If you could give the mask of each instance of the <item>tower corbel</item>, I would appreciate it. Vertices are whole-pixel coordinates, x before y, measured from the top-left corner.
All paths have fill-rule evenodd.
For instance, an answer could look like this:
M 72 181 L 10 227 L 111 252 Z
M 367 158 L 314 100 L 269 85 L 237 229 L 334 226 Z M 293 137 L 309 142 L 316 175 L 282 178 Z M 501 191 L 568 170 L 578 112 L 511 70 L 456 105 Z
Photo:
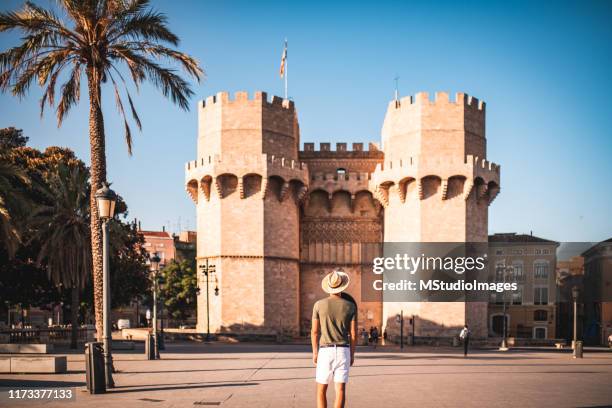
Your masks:
M 469 179 L 467 182 L 467 184 L 464 191 L 464 200 L 466 200 L 467 201 L 472 191 L 474 186 L 474 182 L 473 179 Z
M 488 184 L 482 183 L 484 184 L 479 185 L 477 191 L 478 196 L 478 200 L 485 198 L 488 192 Z
M 406 197 L 406 192 L 403 187 L 406 184 L 398 183 L 396 187 L 397 189 L 398 195 L 401 202 L 401 203 L 405 203 Z
M 297 201 L 298 204 L 304 202 L 308 189 L 306 186 L 302 186 L 299 190 L 296 197 Z
M 268 179 L 269 178 L 265 177 L 263 179 L 262 177 L 261 194 L 261 198 L 264 199 L 266 198 L 268 190 Z
M 442 179 L 441 185 L 442 193 L 441 198 L 442 196 L 442 200 L 446 200 L 447 199 L 448 187 L 448 179 L 444 178 L 446 179 Z
M 284 201 L 284 200 L 286 197 L 290 187 L 290 183 L 287 181 L 285 181 L 281 189 L 279 199 L 280 202 Z
M 222 197 L 222 188 L 219 177 L 217 176 L 215 179 L 214 183 L 216 191 L 220 200 Z
M 244 180 L 244 176 L 240 176 L 238 180 L 238 185 L 239 195 L 241 199 L 244 199 L 245 197 Z

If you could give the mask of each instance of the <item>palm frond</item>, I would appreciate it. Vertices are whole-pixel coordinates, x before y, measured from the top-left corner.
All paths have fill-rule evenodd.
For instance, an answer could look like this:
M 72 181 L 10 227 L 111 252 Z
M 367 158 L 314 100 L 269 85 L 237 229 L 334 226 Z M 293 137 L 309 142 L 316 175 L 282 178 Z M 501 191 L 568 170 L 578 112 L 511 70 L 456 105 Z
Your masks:
M 115 31 L 110 35 L 113 42 L 123 37 L 139 40 L 146 40 L 161 41 L 169 43 L 173 45 L 178 45 L 179 39 L 176 35 L 171 32 L 167 26 L 167 19 L 164 14 L 150 10 L 146 11 L 142 10 L 138 12 L 125 15 L 123 19 L 117 21 L 120 23 Z
M 76 63 L 68 80 L 62 87 L 62 95 L 57 108 L 57 115 L 58 125 L 60 127 L 66 114 L 74 104 L 76 104 L 80 99 L 80 87 L 81 67 L 81 63 Z
M 117 85 L 112 75 L 110 77 L 114 88 L 115 94 L 115 99 L 117 108 L 123 119 L 124 123 L 125 134 L 125 138 L 128 150 L 128 153 L 131 157 L 132 153 L 132 142 L 131 131 L 127 119 L 121 98 L 119 92 Z

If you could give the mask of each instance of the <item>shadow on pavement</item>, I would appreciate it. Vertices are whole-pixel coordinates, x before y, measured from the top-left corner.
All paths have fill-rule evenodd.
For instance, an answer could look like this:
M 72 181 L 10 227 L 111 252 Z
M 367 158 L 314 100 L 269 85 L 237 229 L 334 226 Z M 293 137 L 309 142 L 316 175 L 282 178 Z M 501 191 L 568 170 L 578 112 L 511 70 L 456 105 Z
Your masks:
M 192 389 L 213 388 L 232 387 L 249 386 L 260 385 L 256 382 L 243 382 L 241 383 L 226 383 L 204 384 L 200 383 L 195 385 L 186 384 L 180 385 L 171 384 L 171 386 L 165 386 L 165 384 L 150 386 L 138 387 L 140 386 L 130 386 L 125 389 L 119 386 L 112 389 L 108 394 L 137 392 L 158 391 L 164 391 L 179 390 Z
M 12 388 L 16 387 L 29 388 L 52 387 L 50 388 L 59 387 L 76 387 L 85 386 L 85 382 L 69 381 L 40 380 L 31 380 L 25 379 L 19 378 L 21 379 L 0 379 L 0 387 L 7 387 Z

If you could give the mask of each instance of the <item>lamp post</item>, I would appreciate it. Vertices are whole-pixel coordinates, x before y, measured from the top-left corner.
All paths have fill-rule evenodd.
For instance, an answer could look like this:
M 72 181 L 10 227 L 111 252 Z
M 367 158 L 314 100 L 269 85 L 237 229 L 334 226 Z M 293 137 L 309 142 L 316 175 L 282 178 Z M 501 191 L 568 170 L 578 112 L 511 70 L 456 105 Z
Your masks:
M 164 299 L 163 295 L 165 280 L 164 276 L 158 273 L 158 278 L 157 280 L 159 293 L 160 311 L 160 329 L 158 345 L 158 350 L 165 350 L 164 327 Z
M 209 309 L 210 305 L 209 300 L 209 276 L 215 273 L 215 264 L 209 264 L 208 258 L 206 258 L 206 263 L 199 266 L 206 278 L 206 299 L 207 305 L 206 309 L 207 313 L 207 328 L 206 341 L 210 341 L 210 313 Z M 218 285 L 215 288 L 215 295 L 218 296 L 219 292 Z
M 159 349 L 157 333 L 157 293 L 158 273 L 160 258 L 155 254 L 150 258 L 151 270 L 153 274 L 153 314 L 152 325 L 154 340 L 154 351 L 155 359 L 159 359 Z
M 502 301 L 503 299 L 503 313 L 502 311 L 503 335 L 502 342 L 499 348 L 500 351 L 508 351 L 507 340 L 507 326 L 508 320 L 506 314 L 506 291 L 504 291 Z M 512 280 L 513 270 L 513 266 L 508 266 L 504 265 L 500 267 L 502 268 L 504 288 L 505 287 L 506 279 L 508 275 Z
M 105 372 L 106 388 L 114 388 L 114 382 L 112 376 L 112 369 L 113 371 L 111 344 L 112 340 L 110 323 L 110 288 L 109 265 L 109 226 L 108 222 L 114 215 L 115 205 L 117 196 L 115 192 L 109 188 L 109 184 L 104 182 L 101 188 L 96 192 L 95 196 L 97 203 L 98 214 L 102 222 L 103 246 L 103 340 L 104 350 Z
M 11 306 L 10 301 L 6 301 L 3 303 L 5 303 L 7 310 L 7 325 L 8 329 L 11 329 Z
M 573 320 L 573 334 L 572 349 L 575 349 L 577 340 L 578 340 L 577 331 L 578 327 L 577 320 L 578 311 L 577 302 L 579 295 L 579 288 L 578 286 L 574 286 L 572 287 L 573 309 L 574 313 Z

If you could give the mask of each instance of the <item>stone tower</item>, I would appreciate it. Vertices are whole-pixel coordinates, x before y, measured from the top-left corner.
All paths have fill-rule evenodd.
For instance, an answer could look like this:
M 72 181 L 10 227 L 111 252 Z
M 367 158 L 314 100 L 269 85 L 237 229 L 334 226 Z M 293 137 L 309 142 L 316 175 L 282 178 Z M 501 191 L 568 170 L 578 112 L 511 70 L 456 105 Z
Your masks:
M 351 276 L 351 284 L 347 291 L 358 303 L 360 327 L 378 326 L 393 336 L 399 328 L 394 316 L 402 309 L 406 317 L 415 316 L 415 336 L 425 338 L 455 336 L 458 328 L 468 321 L 476 337 L 486 336 L 486 303 L 385 303 L 383 296 L 365 296 L 363 290 L 371 277 L 372 258 L 380 255 L 383 242 L 487 242 L 488 207 L 499 191 L 499 166 L 486 161 L 485 104 L 460 92 L 452 102 L 447 93 L 437 93 L 433 101 L 424 93 L 390 102 L 382 130 L 382 149 L 372 142 L 366 151 L 362 143 L 352 143 L 352 150 L 344 143 L 321 143 L 318 150 L 309 142 L 299 152 L 299 126 L 293 102 L 258 92 L 251 98 L 244 92 L 237 92 L 232 100 L 224 91 L 204 100 L 198 107 L 199 122 L 197 159 L 186 165 L 186 187 L 197 207 L 197 253 L 198 267 L 207 263 L 216 265 L 216 273 L 209 277 L 209 298 L 206 297 L 206 278 L 199 269 L 198 331 L 205 333 L 209 315 L 211 332 L 260 335 L 307 334 L 310 328 L 312 304 L 325 295 L 321 288 L 321 279 L 332 270 L 342 268 Z
M 378 166 L 372 176 L 371 187 L 375 196 L 384 205 L 384 242 L 487 242 L 488 207 L 499 191 L 499 167 L 486 160 L 485 118 L 485 103 L 459 92 L 453 101 L 444 93 L 437 93 L 432 101 L 426 93 L 420 93 L 413 97 L 407 97 L 389 104 L 382 131 L 384 162 Z M 467 322 L 476 337 L 485 337 L 487 333 L 487 303 L 428 303 L 424 302 L 396 303 L 386 302 L 383 307 L 383 325 L 387 324 L 390 334 L 399 326 L 394 323 L 396 314 L 402 309 L 405 316 L 415 315 L 415 336 L 443 337 L 456 334 L 457 329 Z
M 298 161 L 299 129 L 294 103 L 274 96 L 270 102 L 264 92 L 257 92 L 252 99 L 244 92 L 237 92 L 232 100 L 227 93 L 223 92 L 202 101 L 198 108 L 199 121 L 198 132 L 197 160 L 187 163 L 187 189 L 197 206 L 197 254 L 199 294 L 198 299 L 198 331 L 206 332 L 209 315 L 211 332 L 245 332 L 263 334 L 297 334 L 299 322 L 299 203 L 306 193 L 307 168 Z M 216 266 L 216 272 L 209 276 L 209 300 L 206 299 L 206 278 L 199 268 L 207 262 Z M 207 315 L 207 303 L 211 311 Z

